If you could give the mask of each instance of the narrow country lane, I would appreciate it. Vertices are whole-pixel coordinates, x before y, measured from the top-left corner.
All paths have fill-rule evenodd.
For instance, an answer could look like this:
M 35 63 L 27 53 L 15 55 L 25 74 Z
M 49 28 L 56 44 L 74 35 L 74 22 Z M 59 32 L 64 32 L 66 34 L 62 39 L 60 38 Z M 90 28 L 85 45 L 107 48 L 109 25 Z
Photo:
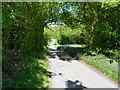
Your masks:
M 49 64 L 50 66 L 49 71 L 52 72 L 51 83 L 51 88 L 117 88 L 119 87 L 101 75 L 97 73 L 93 70 L 88 67 L 88 66 L 84 64 L 80 61 L 74 60 L 72 60 L 70 56 L 69 57 L 66 53 L 56 50 L 56 49 L 53 44 L 54 44 L 55 40 L 54 39 L 51 43 L 50 47 L 49 50 L 50 48 L 49 55 Z

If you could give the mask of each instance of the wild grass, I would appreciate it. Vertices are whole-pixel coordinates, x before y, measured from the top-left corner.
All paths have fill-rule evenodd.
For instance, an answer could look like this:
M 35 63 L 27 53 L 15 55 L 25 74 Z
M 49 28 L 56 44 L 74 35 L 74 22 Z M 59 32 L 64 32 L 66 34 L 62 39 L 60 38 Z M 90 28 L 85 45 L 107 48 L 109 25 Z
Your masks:
M 49 88 L 49 83 L 47 70 L 48 66 L 48 64 L 47 60 L 44 59 L 46 58 L 41 58 L 42 56 L 40 58 L 36 58 L 32 56 L 28 56 L 24 57 L 24 59 L 17 62 L 13 62 L 12 66 L 8 68 L 7 68 L 9 72 L 3 71 L 3 81 L 2 79 L 3 86 L 1 87 L 6 88 L 43 88 L 41 89 Z
M 80 61 L 81 60 L 92 66 L 96 67 L 97 69 L 101 71 L 105 74 L 107 75 L 114 80 L 118 82 L 119 81 L 118 72 L 119 72 L 118 67 L 118 62 L 114 61 L 110 61 L 112 60 L 108 58 L 101 54 L 99 54 L 95 56 L 87 55 L 89 56 L 83 55 L 84 56 L 77 55 L 77 59 L 78 57 Z M 111 62 L 113 63 L 110 63 Z

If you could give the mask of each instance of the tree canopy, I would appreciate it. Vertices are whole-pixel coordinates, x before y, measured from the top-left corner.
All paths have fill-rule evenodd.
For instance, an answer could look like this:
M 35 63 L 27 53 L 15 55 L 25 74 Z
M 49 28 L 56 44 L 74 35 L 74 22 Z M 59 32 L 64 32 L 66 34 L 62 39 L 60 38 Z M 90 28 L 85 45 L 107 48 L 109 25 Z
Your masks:
M 8 71 L 9 67 L 14 66 L 16 65 L 11 63 L 12 62 L 22 62 L 23 56 L 26 56 L 38 54 L 42 56 L 43 55 L 45 55 L 48 47 L 48 40 L 50 40 L 50 38 L 57 38 L 59 44 L 86 44 L 89 48 L 90 51 L 95 51 L 98 53 L 103 54 L 107 56 L 111 56 L 115 59 L 120 59 L 120 6 L 120 2 L 3 2 L 2 5 L 2 37 L 3 41 L 2 45 L 3 55 L 3 72 Z M 54 24 L 57 26 L 55 27 L 50 27 L 50 24 Z M 51 29 L 53 30 L 48 30 Z M 50 35 L 51 32 L 51 37 Z

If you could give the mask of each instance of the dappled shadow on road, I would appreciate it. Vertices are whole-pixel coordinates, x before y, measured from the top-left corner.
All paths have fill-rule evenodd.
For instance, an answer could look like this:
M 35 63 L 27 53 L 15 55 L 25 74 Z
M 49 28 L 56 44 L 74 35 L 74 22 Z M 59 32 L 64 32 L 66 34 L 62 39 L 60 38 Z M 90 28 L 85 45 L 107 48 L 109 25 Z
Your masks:
M 68 54 L 62 51 L 59 51 L 57 54 L 57 55 L 59 58 L 59 60 L 67 61 L 71 63 L 72 59 Z
M 62 51 L 51 48 L 49 48 L 49 51 L 47 55 L 48 55 L 50 59 L 51 58 L 55 59 L 56 57 L 56 59 L 66 61 L 71 62 L 72 58 L 66 53 Z
M 55 52 L 58 50 L 51 48 L 49 48 L 49 51 L 54 51 L 52 52 L 56 51 Z
M 79 55 L 77 54 L 82 55 L 89 49 L 86 47 L 77 47 L 74 45 L 64 45 L 62 46 L 58 46 L 57 49 L 60 50 L 61 50 L 68 53 L 72 58 L 76 57 L 76 55 Z
M 75 89 L 76 90 L 76 88 L 79 88 L 79 90 L 83 90 L 88 87 L 83 86 L 81 81 L 77 80 L 75 81 L 67 80 L 66 83 L 66 87 L 68 87 L 64 89 L 67 90 L 74 90 Z
M 48 58 L 56 58 L 57 52 L 59 52 L 55 49 L 51 48 L 49 48 L 49 52 L 46 54 L 50 57 Z

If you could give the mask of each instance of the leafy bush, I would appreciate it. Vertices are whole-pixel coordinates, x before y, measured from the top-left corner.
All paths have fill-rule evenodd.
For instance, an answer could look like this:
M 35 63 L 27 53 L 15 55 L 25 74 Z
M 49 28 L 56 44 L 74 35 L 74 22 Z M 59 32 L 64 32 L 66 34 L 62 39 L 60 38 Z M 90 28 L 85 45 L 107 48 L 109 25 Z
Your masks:
M 80 28 L 76 29 L 72 30 L 73 29 L 64 30 L 60 33 L 60 37 L 58 41 L 59 44 L 83 44 L 84 42 L 84 40 L 82 36 L 83 34 Z
M 4 71 L 3 74 L 3 78 L 2 80 L 3 86 L 1 87 L 6 88 L 49 88 L 49 83 L 48 79 L 49 75 L 47 71 L 48 66 L 48 62 L 44 59 L 40 59 L 36 58 L 33 56 L 24 56 L 24 58 L 22 58 L 23 60 L 20 62 L 15 62 L 11 64 L 10 69 L 9 68 L 7 72 Z M 20 59 L 21 59 L 21 58 L 18 58 Z
M 48 86 L 48 80 L 47 82 L 48 77 L 46 71 L 47 64 L 45 63 L 47 62 L 43 56 L 45 55 L 48 48 L 47 46 L 48 44 L 49 37 L 44 35 L 44 28 L 48 22 L 49 22 L 48 18 L 51 18 L 52 15 L 55 15 L 53 11 L 56 11 L 56 7 L 53 7 L 53 6 L 58 4 L 54 3 L 48 3 L 50 2 L 42 3 L 32 3 L 12 2 L 5 2 L 3 3 L 2 4 L 2 40 L 4 41 L 2 44 L 2 48 L 3 54 L 2 52 L 3 57 L 2 62 L 3 68 L 2 66 L 3 80 L 3 88 L 47 88 Z M 52 11 L 52 12 L 50 11 L 51 9 Z

